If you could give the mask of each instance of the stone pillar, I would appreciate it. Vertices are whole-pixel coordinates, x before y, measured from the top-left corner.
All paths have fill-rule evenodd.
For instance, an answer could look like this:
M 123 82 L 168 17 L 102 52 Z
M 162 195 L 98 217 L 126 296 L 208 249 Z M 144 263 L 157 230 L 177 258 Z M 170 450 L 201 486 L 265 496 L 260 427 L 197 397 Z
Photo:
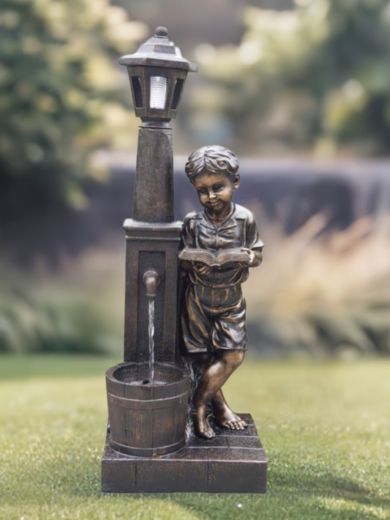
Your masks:
M 145 222 L 172 222 L 174 218 L 173 203 L 174 199 L 173 180 L 172 129 L 168 123 L 144 123 L 139 130 L 136 175 L 133 205 L 133 219 Z
M 177 358 L 178 290 L 178 253 L 180 242 L 181 222 L 149 224 L 131 219 L 127 219 L 124 224 L 126 235 L 126 278 L 125 301 L 125 327 L 124 362 L 145 362 L 149 359 L 148 342 L 148 305 L 145 286 L 143 282 L 143 275 L 148 270 L 153 269 L 158 273 L 160 281 L 155 300 L 155 318 L 154 322 L 155 330 L 154 338 L 156 362 L 174 362 Z
M 152 269 L 158 273 L 159 283 L 155 300 L 154 339 L 156 362 L 174 362 L 177 358 L 178 294 L 178 254 L 180 242 L 181 222 L 174 222 L 172 131 L 170 125 L 164 121 L 153 123 L 143 123 L 139 131 L 136 179 L 134 191 L 133 216 L 124 222 L 126 237 L 126 272 L 124 361 L 141 363 L 149 360 L 148 331 L 148 303 L 143 277 L 145 272 Z

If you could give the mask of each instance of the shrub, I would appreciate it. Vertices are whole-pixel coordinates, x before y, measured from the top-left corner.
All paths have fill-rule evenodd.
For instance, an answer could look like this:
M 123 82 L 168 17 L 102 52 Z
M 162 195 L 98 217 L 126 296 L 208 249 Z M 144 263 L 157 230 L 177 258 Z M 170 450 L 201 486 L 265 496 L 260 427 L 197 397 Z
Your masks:
M 103 173 L 92 166 L 92 152 L 101 146 L 110 147 L 114 134 L 136 135 L 128 129 L 132 123 L 127 110 L 123 107 L 125 99 L 129 99 L 127 81 L 115 65 L 118 55 L 131 50 L 135 41 L 145 36 L 143 24 L 129 22 L 123 8 L 110 6 L 108 0 L 2 0 L 0 10 L 0 216 L 8 219 L 39 212 L 49 206 L 70 206 L 82 209 L 86 203 L 83 191 L 83 180 L 87 174 L 99 178 Z
M 23 279 L 17 279 L 15 275 L 7 271 L 2 283 L 0 305 L 0 352 L 16 353 L 20 352 L 35 353 L 81 353 L 100 354 L 114 352 L 116 345 L 116 339 L 111 332 L 109 322 L 103 314 L 88 299 L 52 292 L 40 292 L 36 285 Z M 5 275 L 4 268 L 2 274 Z
M 321 234 L 327 218 L 317 215 L 293 235 L 286 237 L 274 229 L 265 239 L 266 245 L 264 265 L 251 273 L 251 282 L 245 289 L 248 302 L 249 329 L 254 347 L 269 354 L 306 352 L 316 356 L 328 354 L 340 355 L 359 354 L 390 354 L 390 269 L 388 261 L 390 254 L 390 222 L 386 217 L 378 221 L 368 218 L 359 219 L 347 230 Z

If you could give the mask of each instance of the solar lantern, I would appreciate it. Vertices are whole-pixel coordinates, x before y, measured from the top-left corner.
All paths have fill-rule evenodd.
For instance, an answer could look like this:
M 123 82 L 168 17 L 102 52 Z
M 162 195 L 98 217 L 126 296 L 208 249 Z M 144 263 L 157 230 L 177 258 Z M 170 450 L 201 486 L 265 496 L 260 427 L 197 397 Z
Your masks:
M 197 70 L 197 66 L 191 63 L 183 57 L 180 50 L 168 37 L 168 30 L 164 27 L 157 27 L 153 36 L 140 46 L 138 50 L 133 54 L 123 56 L 119 59 L 119 63 L 127 68 L 130 82 L 135 112 L 136 116 L 141 118 L 145 122 L 167 122 L 175 118 L 184 83 L 188 72 Z

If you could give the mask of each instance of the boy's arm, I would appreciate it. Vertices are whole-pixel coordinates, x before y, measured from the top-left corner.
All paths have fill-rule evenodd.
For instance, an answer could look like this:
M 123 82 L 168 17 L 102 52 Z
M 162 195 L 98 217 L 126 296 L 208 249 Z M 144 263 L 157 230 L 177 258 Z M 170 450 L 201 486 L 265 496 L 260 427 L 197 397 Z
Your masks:
M 261 239 L 252 213 L 250 211 L 246 223 L 246 241 L 245 248 L 248 252 L 250 258 L 249 261 L 249 267 L 255 267 L 261 264 L 263 257 L 262 253 L 263 251 L 264 243 Z
M 181 250 L 186 249 L 191 249 L 195 247 L 195 236 L 194 221 L 192 217 L 194 213 L 190 213 L 184 218 L 182 231 L 181 238 Z M 186 260 L 182 260 L 179 255 L 180 270 L 187 272 L 193 269 L 192 262 Z
M 181 235 L 181 249 L 188 248 L 196 248 L 195 239 L 195 220 L 194 218 L 196 214 L 195 212 L 191 212 L 184 217 L 183 224 Z

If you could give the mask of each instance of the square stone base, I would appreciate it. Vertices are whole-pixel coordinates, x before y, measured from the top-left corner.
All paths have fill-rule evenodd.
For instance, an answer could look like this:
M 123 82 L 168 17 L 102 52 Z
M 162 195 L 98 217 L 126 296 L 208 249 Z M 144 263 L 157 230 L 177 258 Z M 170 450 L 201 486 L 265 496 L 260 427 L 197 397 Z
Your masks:
M 230 493 L 262 493 L 266 491 L 267 468 L 268 460 L 257 433 L 252 417 L 248 414 L 239 414 L 249 425 L 244 431 L 233 431 L 216 428 L 217 434 L 216 438 L 208 441 L 193 436 L 184 448 L 172 454 L 154 458 L 136 457 L 120 453 L 112 449 L 109 444 L 109 431 L 107 434 L 106 443 L 102 460 L 102 491 L 113 493 L 160 493 L 189 492 Z

